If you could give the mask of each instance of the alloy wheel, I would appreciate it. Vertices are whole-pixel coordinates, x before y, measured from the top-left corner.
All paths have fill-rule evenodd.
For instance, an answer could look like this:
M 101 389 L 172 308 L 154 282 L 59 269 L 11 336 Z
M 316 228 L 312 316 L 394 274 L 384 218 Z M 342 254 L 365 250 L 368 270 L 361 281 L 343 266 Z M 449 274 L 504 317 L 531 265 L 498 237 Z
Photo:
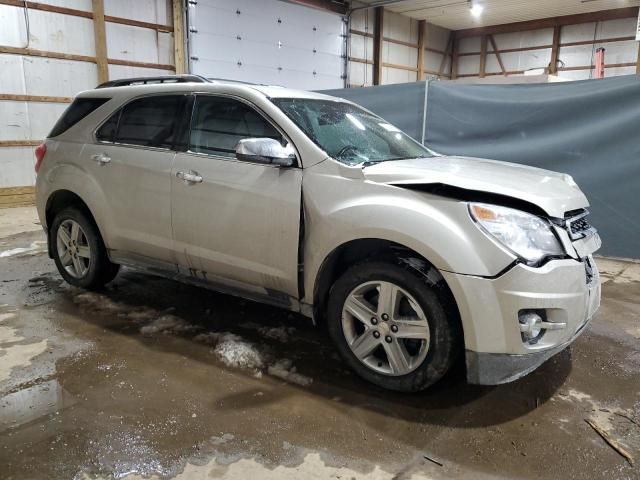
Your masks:
M 59 227 L 56 236 L 56 243 L 57 251 L 60 262 L 68 274 L 75 278 L 81 278 L 85 276 L 89 270 L 91 253 L 90 247 L 85 233 L 79 224 L 73 220 L 69 219 L 63 221 Z
M 342 328 L 346 341 L 354 355 L 366 366 L 379 373 L 392 376 L 406 375 L 420 366 L 428 353 L 430 341 L 430 330 L 425 313 L 412 295 L 401 287 L 393 283 L 384 281 L 370 281 L 357 286 L 346 298 L 342 312 Z

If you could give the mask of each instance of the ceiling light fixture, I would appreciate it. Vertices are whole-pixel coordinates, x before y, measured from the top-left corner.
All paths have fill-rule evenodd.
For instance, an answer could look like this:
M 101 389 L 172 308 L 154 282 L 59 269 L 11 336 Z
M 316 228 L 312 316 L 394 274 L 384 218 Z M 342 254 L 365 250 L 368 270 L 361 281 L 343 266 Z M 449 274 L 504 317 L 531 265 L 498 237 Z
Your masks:
M 470 10 L 472 16 L 477 17 L 479 17 L 482 13 L 484 9 L 483 5 L 480 4 L 476 1 L 470 0 L 468 1 Z

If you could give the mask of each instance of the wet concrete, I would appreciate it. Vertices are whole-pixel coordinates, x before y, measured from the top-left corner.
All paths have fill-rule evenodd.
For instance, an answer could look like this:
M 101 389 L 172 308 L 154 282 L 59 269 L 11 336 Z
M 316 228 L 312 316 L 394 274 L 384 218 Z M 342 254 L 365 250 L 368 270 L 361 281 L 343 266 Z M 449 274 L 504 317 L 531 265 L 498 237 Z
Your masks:
M 0 479 L 150 476 L 198 478 L 640 478 L 640 471 L 618 454 L 584 421 L 591 419 L 640 462 L 640 349 L 639 342 L 640 266 L 603 260 L 607 281 L 603 287 L 603 306 L 585 334 L 571 347 L 525 378 L 505 386 L 488 387 L 465 385 L 461 369 L 427 392 L 413 395 L 391 393 L 375 388 L 351 374 L 338 359 L 324 330 L 288 312 L 128 270 L 102 292 L 87 293 L 65 285 L 42 249 L 43 233 L 17 226 L 1 233 L 0 252 L 18 252 L 0 258 Z

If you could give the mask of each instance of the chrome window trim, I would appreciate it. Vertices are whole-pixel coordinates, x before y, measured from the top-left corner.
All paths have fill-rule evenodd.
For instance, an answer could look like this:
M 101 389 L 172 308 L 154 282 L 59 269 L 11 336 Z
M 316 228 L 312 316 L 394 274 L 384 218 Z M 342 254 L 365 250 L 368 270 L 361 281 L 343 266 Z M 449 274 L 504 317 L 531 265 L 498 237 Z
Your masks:
M 124 143 L 113 141 L 105 141 L 97 139 L 97 131 L 108 121 L 119 112 L 121 113 L 124 108 L 131 103 L 138 100 L 149 97 L 162 96 L 181 96 L 186 98 L 192 94 L 192 92 L 184 92 L 168 93 L 163 92 L 159 93 L 152 93 L 135 96 L 128 99 L 114 110 L 93 129 L 91 136 L 94 144 L 106 145 L 107 146 L 117 146 L 131 148 L 136 148 L 155 151 L 172 152 L 178 151 L 176 149 L 164 147 L 156 147 Z

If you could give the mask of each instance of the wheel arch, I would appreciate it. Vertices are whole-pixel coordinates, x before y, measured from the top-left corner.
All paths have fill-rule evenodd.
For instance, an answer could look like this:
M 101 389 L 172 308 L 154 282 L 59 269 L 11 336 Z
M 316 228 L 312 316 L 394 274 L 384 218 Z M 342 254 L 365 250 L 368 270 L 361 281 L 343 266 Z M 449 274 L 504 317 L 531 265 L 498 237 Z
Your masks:
M 81 196 L 76 193 L 66 189 L 60 189 L 51 193 L 47 199 L 45 210 L 46 227 L 48 243 L 48 253 L 50 258 L 53 258 L 52 253 L 53 244 L 52 237 L 50 230 L 54 219 L 58 213 L 66 208 L 73 207 L 77 208 L 87 215 L 88 219 L 92 222 L 98 231 L 102 239 L 104 239 L 100 227 L 87 203 L 83 200 Z
M 327 255 L 321 264 L 315 279 L 313 293 L 313 317 L 316 322 L 324 321 L 330 292 L 335 281 L 349 268 L 357 263 L 369 259 L 386 260 L 399 263 L 428 278 L 431 282 L 440 286 L 438 293 L 445 307 L 449 307 L 449 313 L 452 317 L 455 326 L 459 331 L 461 339 L 464 343 L 464 331 L 457 303 L 451 289 L 438 269 L 426 258 L 414 250 L 401 244 L 389 240 L 374 238 L 366 238 L 348 241 L 338 246 Z

